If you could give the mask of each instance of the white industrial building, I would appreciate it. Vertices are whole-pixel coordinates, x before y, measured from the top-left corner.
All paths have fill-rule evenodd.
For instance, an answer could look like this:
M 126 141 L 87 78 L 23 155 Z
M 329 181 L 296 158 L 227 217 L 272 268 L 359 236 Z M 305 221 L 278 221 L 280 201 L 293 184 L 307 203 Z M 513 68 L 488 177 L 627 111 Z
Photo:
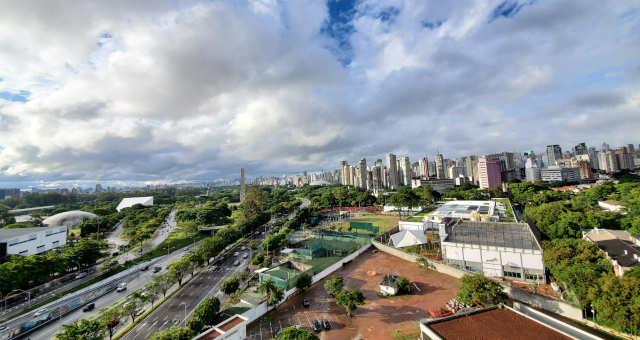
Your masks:
M 67 226 L 57 226 L 55 227 L 44 227 L 20 228 L 0 230 L 0 256 L 11 255 L 20 255 L 24 256 L 42 253 L 66 245 L 67 233 Z
M 120 202 L 116 208 L 117 211 L 119 212 L 123 209 L 131 207 L 137 204 L 140 204 L 144 206 L 153 206 L 153 196 L 149 196 L 151 197 L 135 197 L 125 198 Z
M 466 271 L 483 274 L 489 277 L 499 277 L 517 281 L 538 282 L 545 282 L 543 255 L 542 249 L 540 245 L 539 234 L 526 223 L 476 222 L 462 221 L 455 224 L 444 236 L 441 244 L 443 258 L 446 264 Z
M 578 168 L 569 167 L 565 167 L 551 166 L 553 167 L 541 168 L 541 180 L 547 182 L 561 181 L 572 182 L 580 182 L 581 180 L 580 174 Z
M 455 200 L 446 202 L 424 216 L 423 221 L 418 222 L 410 221 L 399 221 L 399 231 L 416 231 L 444 233 L 444 228 L 448 220 L 492 221 L 499 221 L 501 213 L 507 209 L 503 203 L 491 200 L 480 201 L 478 200 Z

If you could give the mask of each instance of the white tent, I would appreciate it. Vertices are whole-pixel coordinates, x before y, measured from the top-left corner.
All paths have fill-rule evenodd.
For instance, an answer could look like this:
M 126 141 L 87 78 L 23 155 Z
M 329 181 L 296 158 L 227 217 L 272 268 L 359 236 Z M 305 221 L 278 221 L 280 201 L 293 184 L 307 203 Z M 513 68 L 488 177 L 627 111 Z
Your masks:
M 424 235 L 421 231 L 405 230 L 406 231 L 401 231 L 395 234 L 391 235 L 391 239 L 394 245 L 394 247 L 399 248 L 410 246 L 424 244 L 428 242 Z
M 136 197 L 124 198 L 119 204 L 116 208 L 118 212 L 125 208 L 131 207 L 137 204 L 140 204 L 144 206 L 153 206 L 153 196 L 149 196 L 151 197 Z

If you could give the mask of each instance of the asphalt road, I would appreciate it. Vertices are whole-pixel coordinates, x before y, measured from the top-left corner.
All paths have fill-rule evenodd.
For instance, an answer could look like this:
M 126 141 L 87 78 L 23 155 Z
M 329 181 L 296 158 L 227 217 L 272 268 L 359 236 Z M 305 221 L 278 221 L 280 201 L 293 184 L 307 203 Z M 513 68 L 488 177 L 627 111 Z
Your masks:
M 205 298 L 209 296 L 220 296 L 219 287 L 224 281 L 235 273 L 245 269 L 247 266 L 251 256 L 246 259 L 242 259 L 242 254 L 246 253 L 250 255 L 250 250 L 242 251 L 234 249 L 230 252 L 237 251 L 240 253 L 239 260 L 242 264 L 238 266 L 232 266 L 235 259 L 233 255 L 227 255 L 224 260 L 217 264 L 219 268 L 217 271 L 204 270 L 182 288 L 175 294 L 161 305 L 120 339 L 127 340 L 148 339 L 156 332 L 162 330 L 167 329 L 173 326 L 183 326 L 185 318 L 188 318 L 197 305 Z
M 79 309 L 63 317 L 61 321 L 54 322 L 43 327 L 30 334 L 30 339 L 35 340 L 47 340 L 52 339 L 55 334 L 62 329 L 62 324 L 68 324 L 79 319 L 88 318 L 96 313 L 101 309 L 114 303 L 121 298 L 140 288 L 149 282 L 154 274 L 150 270 L 137 272 L 128 276 L 121 281 L 127 281 L 127 290 L 124 292 L 119 292 L 113 291 L 101 297 L 94 301 L 95 307 L 94 311 L 84 312 Z M 175 251 L 152 266 L 160 266 L 163 268 L 160 274 L 166 272 L 166 266 L 181 256 L 185 254 L 185 248 Z

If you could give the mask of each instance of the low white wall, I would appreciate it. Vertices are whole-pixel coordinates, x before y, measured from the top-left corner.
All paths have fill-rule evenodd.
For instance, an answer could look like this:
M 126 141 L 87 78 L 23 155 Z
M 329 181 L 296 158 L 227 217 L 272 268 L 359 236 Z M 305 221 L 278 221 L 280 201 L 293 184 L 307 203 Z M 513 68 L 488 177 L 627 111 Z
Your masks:
M 371 247 L 371 244 L 367 244 L 356 251 L 330 266 L 325 269 L 319 273 L 313 276 L 312 281 L 312 285 L 319 281 L 328 276 L 335 271 L 341 268 L 344 263 L 351 261 L 366 251 Z
M 248 319 L 246 323 L 250 323 L 265 314 L 268 310 L 268 306 L 266 301 L 264 301 L 264 302 L 257 306 L 248 310 L 241 315 L 245 317 Z

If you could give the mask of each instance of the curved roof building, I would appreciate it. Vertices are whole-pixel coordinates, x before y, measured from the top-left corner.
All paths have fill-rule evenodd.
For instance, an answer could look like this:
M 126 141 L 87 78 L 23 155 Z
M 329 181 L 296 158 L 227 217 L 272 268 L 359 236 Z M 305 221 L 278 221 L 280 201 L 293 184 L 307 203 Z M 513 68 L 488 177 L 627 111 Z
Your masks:
M 91 219 L 97 217 L 95 214 L 83 211 L 77 210 L 60 213 L 49 217 L 43 220 L 43 224 L 50 226 L 59 226 L 76 227 L 80 225 L 84 219 Z

